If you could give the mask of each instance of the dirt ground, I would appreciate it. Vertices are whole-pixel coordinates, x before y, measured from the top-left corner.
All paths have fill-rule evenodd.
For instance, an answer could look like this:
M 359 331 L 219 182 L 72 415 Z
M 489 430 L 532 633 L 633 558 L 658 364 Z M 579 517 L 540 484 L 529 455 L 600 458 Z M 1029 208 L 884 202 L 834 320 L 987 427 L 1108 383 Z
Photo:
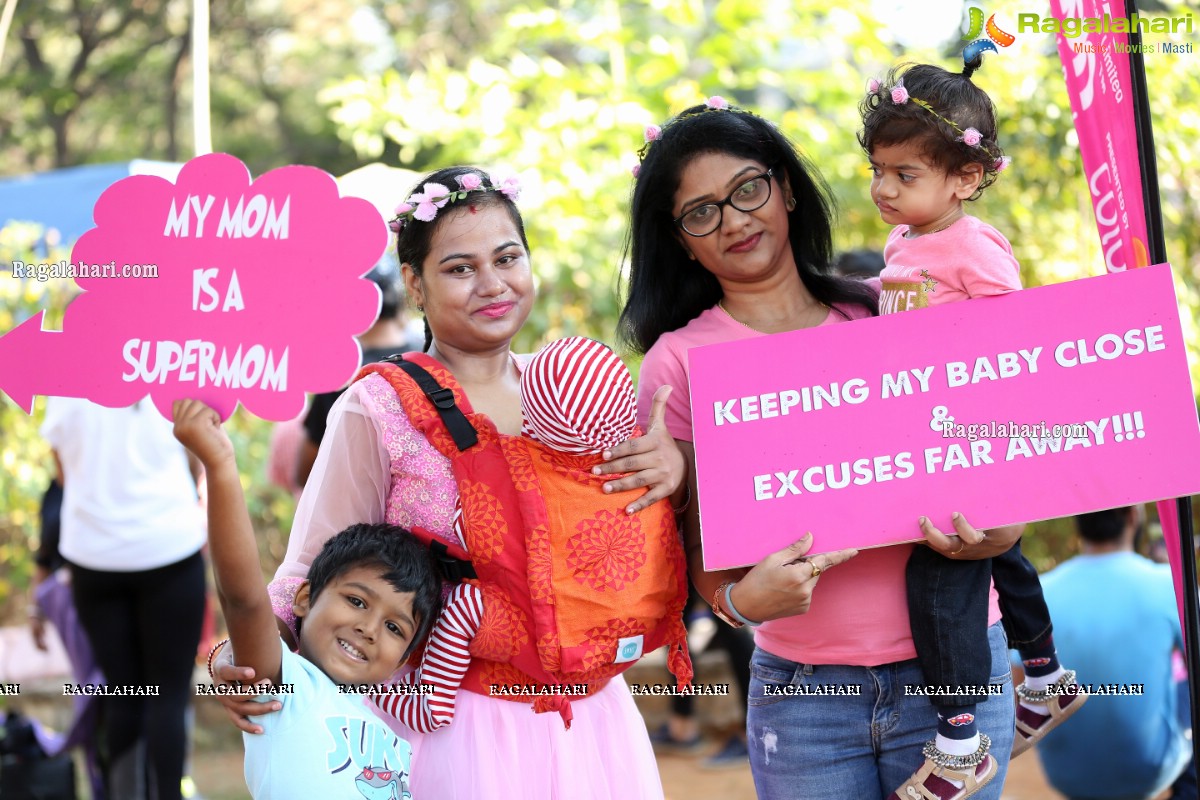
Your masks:
M 710 771 L 699 768 L 700 762 L 710 753 L 706 750 L 691 756 L 661 756 L 659 762 L 666 800 L 694 800 L 698 798 L 718 798 L 722 800 L 755 800 L 755 794 L 748 766 L 737 769 Z M 223 748 L 198 752 L 193 772 L 198 789 L 206 800 L 249 800 L 242 777 L 242 758 L 240 749 Z M 1044 779 L 1036 755 L 1028 754 L 1011 765 L 1002 800 L 1062 800 L 1063 796 L 1049 788 Z M 717 745 L 714 741 L 710 748 L 715 750 Z

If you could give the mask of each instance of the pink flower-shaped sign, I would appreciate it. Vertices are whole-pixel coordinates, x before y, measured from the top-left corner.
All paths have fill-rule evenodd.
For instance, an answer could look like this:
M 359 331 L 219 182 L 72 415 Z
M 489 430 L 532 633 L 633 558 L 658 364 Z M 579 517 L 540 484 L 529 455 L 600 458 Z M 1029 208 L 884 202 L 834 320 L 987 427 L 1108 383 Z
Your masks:
M 334 390 L 347 382 L 357 369 L 360 352 L 355 336 L 373 324 L 380 302 L 377 286 L 362 278 L 387 247 L 387 228 L 378 211 L 364 199 L 341 197 L 333 177 L 313 167 L 287 166 L 252 179 L 243 162 L 221 153 L 191 159 L 182 169 L 176 183 L 154 176 L 133 176 L 116 182 L 103 193 L 94 209 L 95 226 L 74 247 L 71 264 L 83 293 L 66 309 L 62 332 L 42 331 L 42 312 L 0 338 L 0 387 L 29 412 L 35 394 L 85 397 L 110 408 L 128 405 L 148 395 L 168 419 L 174 399 L 201 398 L 227 419 L 239 401 L 259 418 L 289 420 L 302 410 L 306 392 Z

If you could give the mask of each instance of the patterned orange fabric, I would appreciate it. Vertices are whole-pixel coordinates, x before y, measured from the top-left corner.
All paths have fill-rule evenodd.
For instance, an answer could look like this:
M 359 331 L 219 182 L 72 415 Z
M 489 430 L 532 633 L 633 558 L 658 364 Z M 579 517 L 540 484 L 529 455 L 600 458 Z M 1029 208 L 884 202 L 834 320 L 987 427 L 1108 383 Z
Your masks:
M 502 435 L 485 415 L 475 414 L 447 368 L 425 355 L 407 354 L 443 386 L 453 390 L 458 405 L 477 431 L 479 443 L 460 453 L 430 401 L 408 375 L 392 364 L 371 364 L 358 377 L 375 371 L 391 383 L 412 423 L 451 461 L 460 492 L 466 544 L 484 593 L 484 619 L 471 647 L 473 659 L 462 688 L 533 704 L 535 711 L 558 710 L 570 726 L 570 697 L 555 693 L 554 686 L 588 684 L 589 695 L 644 654 L 667 644 L 669 667 L 681 686 L 689 684 L 693 673 L 681 614 L 687 598 L 686 560 L 672 510 L 665 500 L 631 517 L 622 511 L 635 493 L 603 494 L 603 478 L 589 473 L 600 457 L 559 452 L 529 438 Z

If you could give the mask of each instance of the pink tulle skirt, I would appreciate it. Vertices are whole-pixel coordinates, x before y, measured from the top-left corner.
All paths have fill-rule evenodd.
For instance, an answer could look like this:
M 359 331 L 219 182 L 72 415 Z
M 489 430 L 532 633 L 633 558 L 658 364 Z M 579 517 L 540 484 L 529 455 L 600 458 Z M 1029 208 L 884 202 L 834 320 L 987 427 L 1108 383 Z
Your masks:
M 411 792 L 416 800 L 662 800 L 663 793 L 658 769 L 643 720 L 622 677 L 616 677 L 597 695 L 571 703 L 574 716 L 571 729 L 566 731 L 559 713 L 534 713 L 529 705 L 463 691 L 458 693 L 453 723 L 429 735 L 404 731 L 413 748 Z

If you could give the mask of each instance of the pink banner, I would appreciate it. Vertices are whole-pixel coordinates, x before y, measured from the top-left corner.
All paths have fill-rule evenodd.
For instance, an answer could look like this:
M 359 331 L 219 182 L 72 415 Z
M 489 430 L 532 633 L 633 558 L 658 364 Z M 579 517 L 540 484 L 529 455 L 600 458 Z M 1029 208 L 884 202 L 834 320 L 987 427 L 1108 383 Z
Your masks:
M 697 348 L 688 352 L 705 568 L 709 570 L 752 564 L 811 530 L 815 551 L 879 546 L 920 538 L 917 517 L 927 515 L 942 531 L 952 531 L 950 514 L 959 510 L 978 528 L 1044 519 L 1189 493 L 1200 489 L 1200 436 L 1170 267 L 1160 266 L 889 316 Z
M 1079 36 L 1069 37 L 1060 32 L 1056 37 L 1069 95 L 1086 178 L 1091 195 L 1107 271 L 1113 272 L 1149 264 L 1147 224 L 1143 194 L 1143 184 L 1131 84 L 1130 35 L 1112 30 L 1121 27 L 1123 2 L 1116 9 L 1110 0 L 1051 0 L 1052 16 L 1060 22 L 1059 29 L 1065 31 L 1069 20 L 1078 19 Z M 1179 523 L 1175 500 L 1163 500 L 1157 507 L 1175 584 L 1181 623 L 1184 627 L 1182 567 L 1179 537 Z M 1083 24 L 1089 19 L 1102 21 L 1100 26 Z M 1159 43 L 1146 42 L 1142 46 L 1158 49 Z M 1139 29 L 1147 22 L 1142 17 Z
M 355 335 L 370 327 L 379 309 L 380 292 L 372 281 L 361 279 L 387 247 L 387 228 L 379 212 L 365 200 L 341 197 L 333 177 L 313 167 L 291 166 L 270 171 L 253 181 L 244 163 L 226 154 L 210 154 L 188 161 L 174 183 L 155 176 L 133 176 L 114 183 L 100 197 L 94 209 L 95 226 L 77 241 L 69 263 L 14 265 L 14 277 L 74 280 L 83 291 L 66 310 L 62 331 L 42 330 L 42 312 L 0 337 L 0 386 L 18 405 L 30 412 L 34 394 L 85 397 L 108 407 L 126 406 L 147 395 L 168 419 L 175 398 L 201 398 L 227 418 L 239 402 L 261 418 L 287 421 L 302 410 L 306 392 L 337 389 L 352 377 L 361 357 Z
M 1128 22 L 1110 0 L 1051 0 L 1052 16 L 1060 22 L 1060 29 L 1077 31 L 1077 35 L 1056 34 L 1085 173 L 1092 200 L 1107 270 L 1111 273 L 1149 264 L 1146 221 L 1131 82 L 1128 33 L 1112 31 Z M 1077 24 L 1062 21 L 1067 19 L 1078 20 Z

